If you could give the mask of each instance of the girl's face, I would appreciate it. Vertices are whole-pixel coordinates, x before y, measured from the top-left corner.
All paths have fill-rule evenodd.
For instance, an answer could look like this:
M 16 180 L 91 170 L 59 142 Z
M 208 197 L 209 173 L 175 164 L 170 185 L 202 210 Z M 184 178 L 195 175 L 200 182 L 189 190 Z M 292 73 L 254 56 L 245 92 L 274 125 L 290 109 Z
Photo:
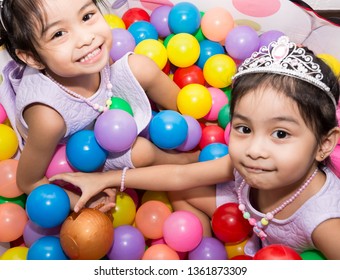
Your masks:
M 235 167 L 249 185 L 255 188 L 266 190 L 278 189 L 282 187 L 290 186 L 292 188 L 299 187 L 310 173 L 311 174 L 317 165 L 315 160 L 318 146 L 314 134 L 306 125 L 300 114 L 297 106 L 294 101 L 282 94 L 270 88 L 266 88 L 248 93 L 240 99 L 236 105 L 232 121 L 229 143 L 229 152 Z
M 44 66 L 57 76 L 66 78 L 81 75 L 97 73 L 109 62 L 109 53 L 112 42 L 112 37 L 110 29 L 96 5 L 90 0 L 74 0 L 70 2 L 69 0 L 47 0 L 45 5 L 46 15 L 46 26 L 45 30 L 39 30 L 39 34 L 35 34 L 39 39 L 39 46 L 37 46 L 37 50 L 44 62 Z

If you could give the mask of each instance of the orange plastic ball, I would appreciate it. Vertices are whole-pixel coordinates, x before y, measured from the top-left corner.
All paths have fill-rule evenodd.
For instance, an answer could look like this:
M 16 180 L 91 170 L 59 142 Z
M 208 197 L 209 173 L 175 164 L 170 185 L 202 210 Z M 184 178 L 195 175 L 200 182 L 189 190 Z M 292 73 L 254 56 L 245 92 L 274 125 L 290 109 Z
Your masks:
M 73 260 L 98 260 L 105 256 L 113 244 L 114 230 L 112 223 L 112 216 L 101 212 L 95 209 L 85 208 L 77 213 L 73 212 L 63 223 L 60 232 L 60 243 L 66 255 Z
M 0 196 L 8 198 L 12 198 L 17 197 L 23 194 L 23 193 L 18 187 L 16 183 L 16 173 L 18 164 L 18 160 L 12 159 L 8 159 L 6 160 L 0 161 Z
M 164 244 L 157 244 L 148 248 L 144 253 L 142 260 L 178 260 L 180 259 L 178 254 L 175 250 L 171 249 L 168 245 Z

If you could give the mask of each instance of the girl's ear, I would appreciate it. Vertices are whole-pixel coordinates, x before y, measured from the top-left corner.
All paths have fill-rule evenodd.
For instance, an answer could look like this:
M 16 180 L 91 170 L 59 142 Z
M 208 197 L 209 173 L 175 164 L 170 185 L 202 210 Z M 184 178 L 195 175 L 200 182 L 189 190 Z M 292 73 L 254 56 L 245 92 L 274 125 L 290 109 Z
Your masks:
M 25 51 L 23 51 L 18 49 L 14 52 L 16 52 L 17 57 L 27 65 L 38 70 L 42 70 L 46 68 L 45 67 L 42 63 L 37 61 L 32 54 L 32 53 Z
M 338 143 L 338 141 L 340 137 L 340 128 L 338 127 L 336 127 L 332 129 L 323 140 L 321 145 L 320 146 L 316 156 L 316 160 L 320 162 L 322 161 L 330 155 Z

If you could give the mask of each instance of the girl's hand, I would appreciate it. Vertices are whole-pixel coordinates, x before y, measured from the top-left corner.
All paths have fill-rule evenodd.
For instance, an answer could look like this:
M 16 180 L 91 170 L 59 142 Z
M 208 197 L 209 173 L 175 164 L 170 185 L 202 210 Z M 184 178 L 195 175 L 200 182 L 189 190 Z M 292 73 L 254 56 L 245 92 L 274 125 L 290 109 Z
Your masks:
M 107 195 L 103 198 L 102 196 L 100 204 L 104 202 L 104 206 L 99 210 L 105 212 L 115 206 L 116 194 L 116 190 L 106 185 L 104 173 L 100 172 L 87 173 L 79 172 L 72 173 L 63 173 L 52 176 L 49 181 L 61 180 L 70 183 L 75 186 L 81 189 L 82 193 L 79 199 L 74 208 L 74 211 L 77 212 L 86 205 L 87 202 L 96 195 L 103 192 Z M 91 204 L 93 204 L 96 199 L 94 198 Z M 96 203 L 97 206 L 100 203 Z

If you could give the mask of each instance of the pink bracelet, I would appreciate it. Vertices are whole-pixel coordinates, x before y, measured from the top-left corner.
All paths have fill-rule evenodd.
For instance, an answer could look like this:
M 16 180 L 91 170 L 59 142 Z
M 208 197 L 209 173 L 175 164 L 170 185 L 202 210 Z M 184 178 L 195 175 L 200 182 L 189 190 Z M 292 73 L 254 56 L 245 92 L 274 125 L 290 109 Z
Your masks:
M 128 167 L 124 167 L 122 172 L 121 179 L 120 192 L 124 192 L 125 188 L 126 189 L 124 185 L 125 185 L 125 179 L 126 173 L 129 168 Z

